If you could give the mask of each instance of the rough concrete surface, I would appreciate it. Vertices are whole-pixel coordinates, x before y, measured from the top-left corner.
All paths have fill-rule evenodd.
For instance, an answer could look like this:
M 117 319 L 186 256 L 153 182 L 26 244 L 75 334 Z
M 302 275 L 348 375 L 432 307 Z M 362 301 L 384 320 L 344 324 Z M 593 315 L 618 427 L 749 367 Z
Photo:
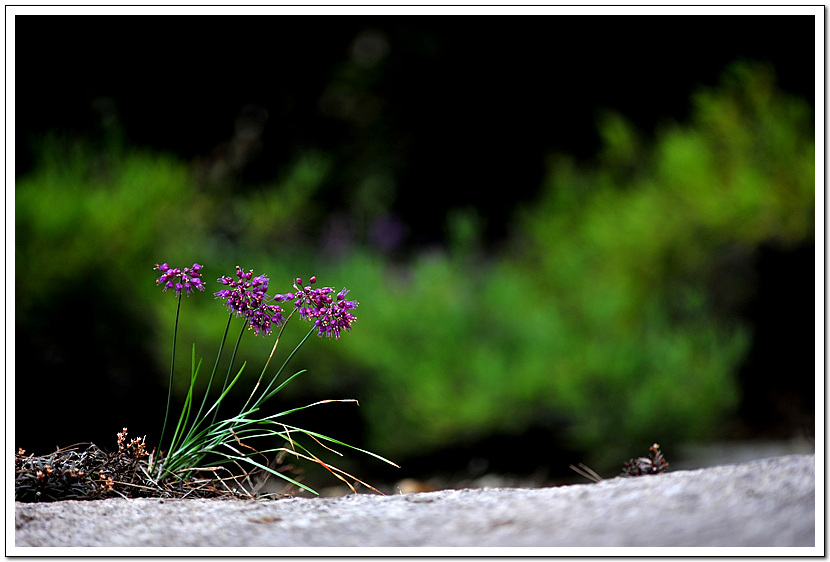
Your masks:
M 291 498 L 263 501 L 220 499 L 161 500 L 157 499 L 78 501 L 15 504 L 15 547 L 24 547 L 390 547 L 621 547 L 700 547 L 812 547 L 816 545 L 815 455 L 791 455 L 740 464 L 633 478 L 616 478 L 593 483 L 547 488 L 480 488 L 385 496 L 364 494 L 335 498 Z M 24 555 L 29 549 L 14 549 Z

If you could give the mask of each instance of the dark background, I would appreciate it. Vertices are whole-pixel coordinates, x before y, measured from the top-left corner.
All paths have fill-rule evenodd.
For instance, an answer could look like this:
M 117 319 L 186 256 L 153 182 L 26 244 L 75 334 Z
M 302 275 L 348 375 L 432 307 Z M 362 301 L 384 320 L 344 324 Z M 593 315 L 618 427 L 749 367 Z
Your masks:
M 25 147 L 31 135 L 49 130 L 89 133 L 102 119 L 101 111 L 116 111 L 131 143 L 173 152 L 188 159 L 206 158 L 231 137 L 236 119 L 245 112 L 267 111 L 262 153 L 245 168 L 243 179 L 255 181 L 274 174 L 298 152 L 309 145 L 335 151 L 347 182 L 349 170 L 379 157 L 400 179 L 396 210 L 416 230 L 415 242 L 439 236 L 440 213 L 470 201 L 481 185 L 511 185 L 511 204 L 489 196 L 477 200 L 488 218 L 491 238 L 499 238 L 513 203 L 533 195 L 512 187 L 540 185 L 546 155 L 555 150 L 589 158 L 599 146 L 594 121 L 598 109 L 614 109 L 648 133 L 666 119 L 683 120 L 689 109 L 689 95 L 700 85 L 714 85 L 727 65 L 741 58 L 771 62 L 781 88 L 812 101 L 814 94 L 814 41 L 811 17 L 483 17 L 184 17 L 98 17 L 17 17 L 16 173 L 26 172 L 32 162 Z M 357 125 L 324 109 L 323 95 L 348 58 L 356 36 L 378 33 L 394 55 L 366 74 L 366 89 L 384 103 L 383 121 Z
M 261 132 L 257 147 L 234 172 L 236 190 L 273 177 L 307 146 L 334 153 L 335 168 L 325 189 L 330 211 L 349 204 L 345 185 L 369 166 L 394 175 L 398 191 L 392 209 L 410 226 L 405 248 L 410 253 L 443 239 L 446 213 L 473 202 L 486 220 L 485 239 L 491 248 L 502 243 L 515 205 L 532 198 L 544 175 L 546 155 L 563 151 L 588 160 L 600 147 L 594 122 L 601 109 L 618 110 L 648 136 L 668 121 L 682 121 L 690 111 L 689 95 L 700 85 L 714 85 L 727 65 L 741 58 L 771 63 L 781 88 L 813 103 L 815 89 L 813 17 L 775 16 L 486 17 L 472 16 L 344 17 L 16 16 L 15 63 L 16 175 L 26 174 L 34 165 L 31 142 L 50 131 L 66 137 L 104 138 L 111 123 L 117 122 L 129 144 L 172 153 L 208 170 L 243 123 Z M 814 250 L 811 244 L 787 251 L 772 248 L 761 251 L 758 291 L 741 315 L 754 326 L 754 341 L 743 374 L 745 436 L 788 437 L 814 413 L 813 379 L 787 373 L 814 373 Z M 111 439 L 112 423 L 101 419 L 100 429 L 82 431 L 70 420 L 55 425 L 20 413 L 32 409 L 62 409 L 65 393 L 39 394 L 44 381 L 18 362 L 15 367 L 16 445 L 37 451 L 79 440 Z M 60 343 L 60 334 L 96 305 L 76 303 L 78 318 L 54 318 L 49 342 L 18 336 L 15 345 L 18 358 Z M 122 398 L 126 412 L 149 410 L 140 398 L 159 394 L 152 384 L 125 381 Z M 54 384 L 70 393 L 69 377 L 82 376 L 80 356 Z M 353 90 L 345 93 L 334 87 L 348 74 Z M 774 353 L 770 337 L 788 354 Z M 142 362 L 140 350 L 126 362 Z

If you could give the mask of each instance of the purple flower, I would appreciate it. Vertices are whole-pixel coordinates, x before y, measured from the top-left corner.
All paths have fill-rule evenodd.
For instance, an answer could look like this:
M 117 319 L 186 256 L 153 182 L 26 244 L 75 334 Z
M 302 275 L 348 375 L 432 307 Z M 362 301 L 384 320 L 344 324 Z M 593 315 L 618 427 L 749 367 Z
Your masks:
M 194 263 L 192 267 L 178 268 L 172 268 L 166 263 L 159 265 L 157 263 L 154 269 L 162 272 L 162 275 L 156 280 L 157 284 L 163 286 L 163 291 L 170 289 L 174 289 L 178 297 L 183 291 L 188 295 L 195 289 L 202 291 L 205 289 L 199 271 L 203 268 L 200 264 Z
M 215 293 L 215 297 L 227 299 L 227 307 L 238 316 L 245 317 L 249 324 L 249 329 L 253 329 L 257 336 L 262 330 L 267 335 L 271 333 L 272 328 L 281 325 L 284 321 L 281 308 L 273 304 L 267 304 L 269 299 L 267 292 L 269 280 L 265 275 L 253 277 L 253 270 L 246 272 L 236 265 L 236 280 L 229 276 L 220 277 L 217 281 L 231 288 L 221 290 Z
M 303 286 L 301 278 L 296 278 L 295 293 L 276 295 L 275 300 L 285 301 L 295 299 L 295 309 L 299 310 L 300 316 L 307 321 L 313 320 L 319 337 L 332 337 L 339 339 L 342 329 L 351 330 L 351 324 L 357 319 L 350 311 L 358 307 L 358 302 L 345 300 L 346 295 L 349 291 L 345 288 L 333 298 L 334 289 L 330 287 L 324 287 L 317 289 L 313 289 L 309 286 Z M 316 278 L 312 277 L 309 284 L 315 284 Z

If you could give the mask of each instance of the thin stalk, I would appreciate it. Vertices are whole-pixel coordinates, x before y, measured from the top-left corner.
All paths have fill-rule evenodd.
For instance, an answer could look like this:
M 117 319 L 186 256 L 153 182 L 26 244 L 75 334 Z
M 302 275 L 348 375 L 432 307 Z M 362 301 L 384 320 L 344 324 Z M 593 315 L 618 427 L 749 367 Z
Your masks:
M 172 439 L 170 451 L 172 452 L 177 451 L 181 440 L 184 435 L 184 429 L 187 425 L 193 403 L 193 393 L 198 375 L 201 365 L 201 360 L 196 365 L 195 347 L 195 343 L 192 348 L 191 367 L 191 373 L 190 384 L 186 400 Z
M 183 449 L 189 448 L 184 443 L 201 443 L 198 447 L 209 450 L 213 447 L 206 444 L 213 438 L 209 437 L 227 433 L 227 428 L 232 429 L 236 424 L 246 421 L 244 418 L 233 418 L 218 422 L 214 422 L 203 429 L 197 434 L 189 433 L 181 446 L 176 452 L 185 455 Z M 218 399 L 205 414 L 203 419 L 197 421 L 193 427 L 199 427 L 216 407 L 217 408 L 222 401 L 236 383 L 244 370 L 247 363 L 243 363 L 243 365 L 233 380 Z
M 177 303 L 176 317 L 175 318 L 173 339 L 171 364 L 168 387 L 168 393 L 166 409 L 162 432 L 159 440 L 158 449 L 159 453 L 158 458 L 161 458 L 161 449 L 168 419 L 171 401 L 174 370 L 176 350 L 177 332 L 181 301 L 181 293 L 179 293 Z
M 281 326 L 274 345 L 268 359 L 265 364 L 260 375 L 259 379 L 261 381 L 265 373 L 270 362 L 273 357 L 286 325 L 293 315 L 296 310 L 295 307 L 289 315 L 285 320 Z
M 244 321 L 235 346 L 232 354 L 229 366 L 227 371 L 225 380 L 223 384 L 222 393 L 224 394 L 233 365 L 241 340 L 242 335 L 244 334 L 246 324 Z M 211 423 L 215 423 L 219 408 L 219 404 L 217 403 L 213 416 Z
M 259 386 L 274 355 L 285 328 L 296 310 L 295 308 L 285 320 L 282 324 L 275 340 L 275 343 L 269 356 L 253 389 L 241 411 L 244 412 L 248 404 L 255 394 Z M 274 377 L 278 377 L 282 370 L 282 367 Z M 273 385 L 273 381 L 268 387 L 269 389 L 272 383 Z
M 233 311 L 229 315 L 225 330 L 221 341 L 214 366 L 212 370 L 202 403 L 194 420 L 199 420 L 202 412 L 205 406 L 208 395 L 209 394 L 220 359 L 229 329 L 230 324 L 233 317 Z M 190 435 L 196 428 L 195 422 L 189 433 Z M 227 383 L 227 376 L 226 378 L 226 385 Z
M 251 408 L 256 408 L 273 394 L 269 395 L 268 392 L 294 355 L 311 335 L 316 328 L 313 325 L 306 335 L 295 347 L 285 360 L 280 368 L 274 376 L 260 397 Z

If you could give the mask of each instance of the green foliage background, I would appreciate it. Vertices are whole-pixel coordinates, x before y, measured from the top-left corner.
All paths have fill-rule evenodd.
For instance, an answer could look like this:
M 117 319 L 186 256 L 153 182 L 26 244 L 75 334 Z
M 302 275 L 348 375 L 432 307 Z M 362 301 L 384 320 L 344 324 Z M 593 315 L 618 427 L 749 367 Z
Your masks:
M 792 246 L 813 238 L 815 209 L 813 115 L 808 105 L 777 91 L 770 70 L 747 64 L 733 66 L 719 88 L 699 91 L 690 123 L 665 125 L 648 139 L 617 114 L 607 113 L 597 122 L 605 147 L 593 163 L 579 163 L 565 155 L 551 157 L 548 177 L 537 199 L 516 213 L 510 240 L 494 252 L 483 250 L 476 202 L 456 211 L 447 225 L 447 245 L 396 263 L 360 244 L 338 257 L 322 254 L 307 241 L 321 223 L 322 185 L 331 167 L 326 153 L 307 153 L 275 184 L 252 186 L 236 196 L 202 181 L 190 166 L 169 156 L 129 149 L 116 137 L 101 145 L 50 138 L 43 141 L 35 172 L 16 181 L 16 318 L 57 299 L 56 286 L 87 293 L 105 286 L 133 317 L 155 327 L 146 338 L 157 352 L 157 377 L 164 380 L 175 299 L 154 287 L 153 263 L 203 263 L 208 283 L 240 266 L 270 275 L 272 292 L 288 292 L 293 277 L 316 275 L 324 285 L 347 286 L 360 304 L 356 328 L 339 342 L 310 341 L 294 365 L 311 371 L 287 391 L 315 398 L 359 398 L 368 433 L 364 446 L 392 459 L 409 456 L 496 431 L 518 434 L 531 423 L 547 420 L 567 444 L 601 467 L 651 443 L 710 439 L 722 435 L 739 400 L 735 373 L 747 351 L 751 335 L 732 313 L 753 282 L 745 266 L 762 244 Z M 184 302 L 179 339 L 211 361 L 227 316 L 207 291 Z M 240 352 L 252 383 L 273 342 L 247 334 Z M 480 195 L 510 199 L 510 185 L 501 192 Z M 175 388 L 182 395 L 186 383 L 182 375 Z M 305 330 L 297 325 L 287 340 Z

